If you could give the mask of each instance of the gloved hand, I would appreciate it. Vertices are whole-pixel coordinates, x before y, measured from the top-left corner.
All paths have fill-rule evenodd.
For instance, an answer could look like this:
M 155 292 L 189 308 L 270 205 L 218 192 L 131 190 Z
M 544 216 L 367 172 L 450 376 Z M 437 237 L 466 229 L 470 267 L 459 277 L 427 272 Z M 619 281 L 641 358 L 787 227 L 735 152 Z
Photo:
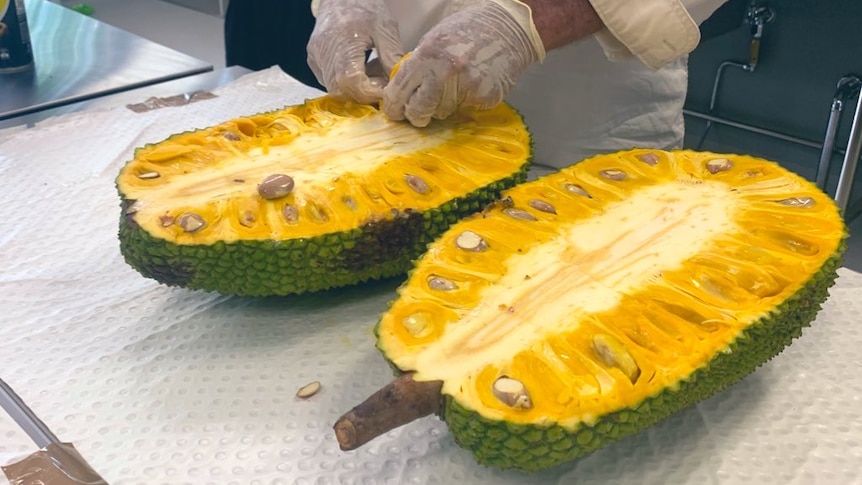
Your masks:
M 316 6 L 316 22 L 307 47 L 309 66 L 318 80 L 332 96 L 343 99 L 349 98 L 361 103 L 374 103 L 382 97 L 382 89 L 386 82 L 385 75 L 403 55 L 398 27 L 388 10 L 383 0 L 320 0 L 318 4 L 314 1 L 312 9 Z M 366 70 L 366 51 L 376 47 L 378 57 L 383 69 L 380 76 L 369 76 Z
M 448 16 L 423 36 L 413 54 L 403 61 L 398 70 L 383 91 L 383 109 L 386 115 L 395 120 L 407 119 L 417 127 L 426 126 L 432 118 L 442 119 L 448 117 L 460 106 L 469 106 L 484 109 L 490 108 L 502 101 L 528 66 L 544 59 L 545 50 L 533 23 L 530 8 L 517 0 L 487 0 L 474 3 Z

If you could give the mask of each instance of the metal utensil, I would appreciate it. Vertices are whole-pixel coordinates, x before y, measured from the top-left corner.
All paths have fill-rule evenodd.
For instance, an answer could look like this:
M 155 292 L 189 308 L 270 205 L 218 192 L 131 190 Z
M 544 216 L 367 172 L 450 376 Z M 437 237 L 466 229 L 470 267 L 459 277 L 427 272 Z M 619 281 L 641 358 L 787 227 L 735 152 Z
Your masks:
M 107 485 L 106 481 L 91 468 L 71 443 L 63 443 L 57 437 L 33 412 L 5 381 L 0 378 L 0 405 L 37 445 L 40 450 L 13 464 L 0 467 L 9 479 L 12 485 L 33 485 L 40 484 L 63 485 Z

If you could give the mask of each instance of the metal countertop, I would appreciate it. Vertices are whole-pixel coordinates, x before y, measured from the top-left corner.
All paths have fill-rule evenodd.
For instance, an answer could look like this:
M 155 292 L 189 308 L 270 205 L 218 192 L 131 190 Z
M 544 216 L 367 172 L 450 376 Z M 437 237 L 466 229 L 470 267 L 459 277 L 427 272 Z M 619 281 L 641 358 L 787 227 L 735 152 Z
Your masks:
M 48 119 L 65 114 L 93 109 L 105 108 L 143 102 L 152 97 L 164 97 L 199 91 L 208 91 L 225 85 L 253 71 L 240 66 L 231 66 L 168 81 L 153 85 L 146 86 L 50 108 L 3 120 L 0 120 L 0 136 L 5 128 L 31 128 L 38 123 Z
M 373 327 L 395 294 L 399 279 L 283 298 L 249 299 L 167 287 L 142 277 L 126 264 L 117 243 L 118 203 L 115 176 L 134 148 L 198 126 L 300 103 L 320 93 L 270 71 L 250 74 L 218 91 L 218 97 L 174 109 L 157 110 L 140 116 L 114 107 L 203 88 L 200 82 L 221 74 L 217 71 L 15 118 L 50 116 L 52 111 L 75 110 L 82 114 L 13 128 L 14 135 L 1 144 L 0 221 L 0 373 L 59 438 L 74 443 L 78 451 L 109 483 L 127 485 L 162 483 L 222 484 L 451 483 L 478 485 L 557 485 L 567 483 L 715 484 L 862 483 L 862 415 L 858 399 L 862 392 L 862 335 L 857 326 L 862 312 L 862 274 L 844 269 L 816 321 L 798 341 L 746 379 L 648 429 L 558 468 L 530 475 L 481 467 L 469 452 L 458 447 L 442 421 L 430 416 L 394 430 L 353 452 L 340 452 L 331 426 L 339 416 L 391 380 L 393 372 L 373 344 Z M 0 465 L 34 448 L 15 421 L 0 412 Z M 306 401 L 295 397 L 296 389 L 314 380 L 323 384 L 321 391 Z
M 26 72 L 0 75 L 0 120 L 7 119 L 67 104 L 209 71 L 214 67 L 203 61 L 158 44 L 45 0 L 25 0 L 36 67 Z

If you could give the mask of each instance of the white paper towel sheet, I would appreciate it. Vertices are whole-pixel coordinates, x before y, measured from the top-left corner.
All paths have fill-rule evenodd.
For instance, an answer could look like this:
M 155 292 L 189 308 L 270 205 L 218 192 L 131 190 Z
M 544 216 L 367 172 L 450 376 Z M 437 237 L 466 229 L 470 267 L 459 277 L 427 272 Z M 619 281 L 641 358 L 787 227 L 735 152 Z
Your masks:
M 140 276 L 124 263 L 117 245 L 119 201 L 112 181 L 135 147 L 187 129 L 208 126 L 228 118 L 278 108 L 318 95 L 275 69 L 248 75 L 218 91 L 219 98 L 137 115 L 121 107 L 59 118 L 11 137 L 0 144 L 0 374 L 63 440 L 72 441 L 94 468 L 112 484 L 391 484 L 414 483 L 548 484 L 552 483 L 603 484 L 862 484 L 862 275 L 842 269 L 837 286 L 813 327 L 780 356 L 732 388 L 648 430 L 560 468 L 532 475 L 487 469 L 475 464 L 471 455 L 454 444 L 443 423 L 430 416 L 386 435 L 354 452 L 340 452 L 331 429 L 336 418 L 390 380 L 391 372 L 373 346 L 371 329 L 393 295 L 398 280 L 323 293 L 284 298 L 242 299 L 164 287 Z M 0 465 L 36 449 L 11 419 L 0 411 Z M 305 402 L 293 397 L 299 387 L 316 379 L 324 385 L 322 391 Z

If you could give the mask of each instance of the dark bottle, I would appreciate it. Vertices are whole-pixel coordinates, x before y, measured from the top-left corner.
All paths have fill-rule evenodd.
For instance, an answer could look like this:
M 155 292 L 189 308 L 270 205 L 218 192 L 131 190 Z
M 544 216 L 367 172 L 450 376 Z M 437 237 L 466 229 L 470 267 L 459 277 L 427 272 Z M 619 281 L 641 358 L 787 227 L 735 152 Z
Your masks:
M 25 10 L 24 0 L 0 0 L 0 36 L 0 74 L 5 73 L 24 71 L 33 67 L 34 61 Z

